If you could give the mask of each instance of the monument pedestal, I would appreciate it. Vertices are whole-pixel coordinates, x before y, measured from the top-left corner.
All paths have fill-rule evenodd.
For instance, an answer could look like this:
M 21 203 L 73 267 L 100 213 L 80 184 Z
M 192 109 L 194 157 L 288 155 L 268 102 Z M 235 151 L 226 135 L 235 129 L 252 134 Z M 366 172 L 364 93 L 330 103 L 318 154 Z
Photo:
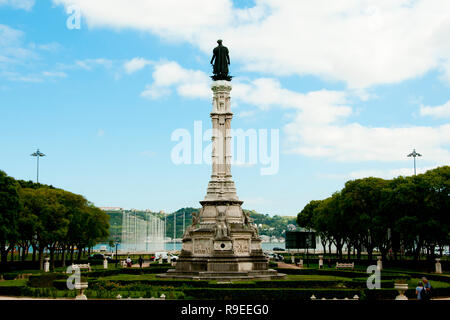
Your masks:
M 213 107 L 211 115 L 213 129 L 212 140 L 212 173 L 205 199 L 199 203 L 203 206 L 198 214 L 193 214 L 193 223 L 186 231 L 183 237 L 182 250 L 175 268 L 159 276 L 165 278 L 216 279 L 225 280 L 267 279 L 281 278 L 286 276 L 268 268 L 268 259 L 263 253 L 257 229 L 249 215 L 244 213 L 241 207 L 243 201 L 239 200 L 231 173 L 231 124 L 232 116 L 230 100 L 231 82 L 224 80 L 213 81 L 212 87 L 213 95 Z

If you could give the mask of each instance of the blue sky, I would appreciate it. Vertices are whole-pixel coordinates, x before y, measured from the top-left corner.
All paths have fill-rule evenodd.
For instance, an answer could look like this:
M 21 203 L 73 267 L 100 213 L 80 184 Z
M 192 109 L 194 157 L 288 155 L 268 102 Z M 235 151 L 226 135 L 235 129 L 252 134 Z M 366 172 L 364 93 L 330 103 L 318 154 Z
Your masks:
M 450 2 L 442 0 L 348 1 L 344 4 L 321 1 L 185 1 L 131 1 L 43 0 L 0 0 L 0 169 L 18 179 L 35 180 L 36 172 L 35 158 L 28 156 L 38 148 L 47 155 L 41 162 L 40 181 L 82 194 L 97 205 L 171 211 L 187 206 L 198 206 L 205 194 L 211 170 L 207 163 L 174 165 L 170 154 L 177 142 L 171 141 L 171 134 L 180 127 L 193 133 L 194 121 L 202 121 L 204 130 L 210 127 L 211 96 L 209 75 L 211 52 L 219 37 L 230 50 L 232 79 L 233 128 L 279 130 L 279 171 L 274 175 L 261 175 L 261 164 L 232 167 L 233 177 L 245 208 L 271 214 L 296 215 L 310 200 L 321 199 L 342 188 L 346 180 L 369 176 L 390 177 L 413 174 L 412 159 L 405 156 L 415 148 L 423 155 L 418 161 L 418 172 L 450 163 Z M 66 23 L 73 12 L 81 12 L 81 28 L 69 29 Z

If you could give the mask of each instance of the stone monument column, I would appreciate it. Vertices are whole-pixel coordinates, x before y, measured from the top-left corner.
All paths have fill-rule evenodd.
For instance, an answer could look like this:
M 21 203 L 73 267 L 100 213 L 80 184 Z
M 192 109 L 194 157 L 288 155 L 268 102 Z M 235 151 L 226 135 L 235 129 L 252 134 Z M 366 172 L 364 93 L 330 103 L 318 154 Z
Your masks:
M 205 201 L 222 199 L 235 200 L 239 200 L 236 194 L 236 190 L 235 185 L 232 179 L 231 170 L 231 160 L 232 156 L 231 143 L 232 136 L 231 129 L 231 122 L 233 115 L 231 111 L 231 106 L 230 93 L 232 89 L 231 81 L 221 80 L 213 82 L 212 86 L 213 96 L 212 110 L 210 115 L 212 122 L 212 170 L 211 179 L 208 185 Z
M 198 213 L 194 213 L 192 219 L 192 225 L 187 228 L 183 238 L 182 250 L 175 268 L 159 276 L 169 278 L 222 279 L 248 279 L 257 278 L 268 279 L 284 277 L 284 275 L 268 269 L 268 260 L 263 253 L 256 226 L 248 213 L 244 213 L 241 207 L 242 203 L 237 196 L 235 184 L 232 179 L 231 168 L 232 152 L 231 148 L 232 142 L 231 122 L 233 117 L 230 94 L 232 90 L 231 78 L 228 74 L 227 60 L 229 62 L 228 49 L 218 41 L 219 45 L 214 51 L 213 61 L 215 60 L 213 81 L 211 85 L 212 95 L 212 109 L 210 115 L 212 123 L 212 172 L 204 200 L 199 202 L 202 207 Z

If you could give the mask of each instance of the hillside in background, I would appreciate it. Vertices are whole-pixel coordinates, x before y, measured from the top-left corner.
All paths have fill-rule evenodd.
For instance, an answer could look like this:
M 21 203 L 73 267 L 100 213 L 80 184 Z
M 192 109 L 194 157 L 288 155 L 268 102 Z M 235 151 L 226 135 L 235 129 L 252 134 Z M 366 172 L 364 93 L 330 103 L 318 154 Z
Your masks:
M 259 234 L 268 236 L 283 237 L 288 225 L 296 226 L 296 216 L 270 216 L 266 214 L 259 213 L 253 210 L 243 210 L 250 213 L 250 216 L 254 219 L 254 223 L 258 226 Z M 190 208 L 182 208 L 172 213 L 166 215 L 166 237 L 172 238 L 174 234 L 174 217 L 176 221 L 175 232 L 176 230 L 176 238 L 181 238 L 183 234 L 183 219 L 185 223 L 185 229 L 192 224 L 192 213 L 200 211 L 200 208 Z M 122 212 L 118 211 L 106 211 L 110 216 L 110 239 L 115 239 L 115 237 L 120 237 L 122 230 Z M 144 219 L 147 212 L 141 211 L 137 211 L 136 214 Z M 153 213 L 162 219 L 164 219 L 164 213 Z

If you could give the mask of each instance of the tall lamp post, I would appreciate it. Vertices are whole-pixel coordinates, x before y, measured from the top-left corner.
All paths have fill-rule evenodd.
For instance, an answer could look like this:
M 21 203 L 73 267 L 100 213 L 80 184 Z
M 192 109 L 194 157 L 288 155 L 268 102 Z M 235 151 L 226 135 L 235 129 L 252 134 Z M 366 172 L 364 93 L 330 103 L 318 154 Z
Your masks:
M 39 183 L 39 158 L 42 157 L 47 156 L 41 152 L 40 151 L 38 148 L 37 151 L 34 153 L 30 155 L 37 158 L 37 183 Z
M 176 212 L 174 212 L 174 231 L 173 244 L 173 248 L 175 251 L 175 246 L 176 230 Z
M 413 157 L 414 159 L 414 175 L 416 175 L 416 157 L 421 157 L 422 155 L 418 153 L 417 153 L 415 149 L 412 150 L 414 151 L 407 156 L 409 157 Z
M 117 255 L 118 251 L 118 247 L 119 241 L 117 238 L 115 241 L 115 266 L 117 269 L 118 263 L 118 257 Z

